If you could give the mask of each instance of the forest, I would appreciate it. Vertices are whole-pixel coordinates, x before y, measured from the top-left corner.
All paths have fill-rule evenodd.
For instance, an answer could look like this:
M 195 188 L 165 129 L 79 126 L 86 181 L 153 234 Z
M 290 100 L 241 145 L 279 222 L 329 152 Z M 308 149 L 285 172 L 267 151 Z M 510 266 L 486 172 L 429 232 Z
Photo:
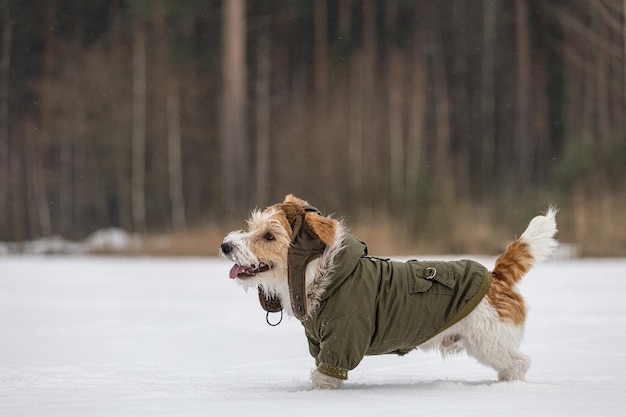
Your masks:
M 251 209 L 278 201 L 292 192 L 325 212 L 341 218 L 377 251 L 400 253 L 470 252 L 495 253 L 524 229 L 526 221 L 552 203 L 560 206 L 560 239 L 584 256 L 624 256 L 626 247 L 626 0 L 295 0 L 0 0 L 0 241 L 20 241 L 56 235 L 79 240 L 98 229 L 113 227 L 148 236 L 176 236 L 172 245 L 189 248 L 185 253 L 216 254 L 219 236 L 234 227 L 240 228 Z

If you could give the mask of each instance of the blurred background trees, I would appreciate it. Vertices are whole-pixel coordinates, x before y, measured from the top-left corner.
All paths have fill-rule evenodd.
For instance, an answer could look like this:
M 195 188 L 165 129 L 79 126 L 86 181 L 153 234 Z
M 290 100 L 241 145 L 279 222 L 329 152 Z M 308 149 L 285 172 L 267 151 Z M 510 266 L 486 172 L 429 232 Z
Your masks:
M 364 234 L 388 235 L 390 240 L 444 251 L 491 250 L 522 227 L 532 215 L 552 201 L 561 205 L 561 238 L 579 243 L 584 254 L 613 255 L 626 253 L 626 224 L 622 214 L 626 201 L 626 0 L 526 0 L 506 1 L 367 0 L 265 1 L 225 0 L 0 0 L 0 240 L 20 240 L 56 234 L 79 239 L 99 228 L 115 226 L 131 231 L 154 233 L 190 231 L 209 224 L 227 229 L 255 206 L 263 207 L 291 192 L 304 197 L 324 211 L 338 213 Z

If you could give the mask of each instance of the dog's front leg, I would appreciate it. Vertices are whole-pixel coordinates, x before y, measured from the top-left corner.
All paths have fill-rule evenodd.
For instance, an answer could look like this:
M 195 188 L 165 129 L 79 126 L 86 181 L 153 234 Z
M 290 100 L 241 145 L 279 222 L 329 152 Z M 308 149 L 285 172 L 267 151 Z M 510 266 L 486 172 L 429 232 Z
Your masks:
M 327 375 L 315 369 L 311 375 L 312 389 L 337 389 L 342 386 L 343 380 Z

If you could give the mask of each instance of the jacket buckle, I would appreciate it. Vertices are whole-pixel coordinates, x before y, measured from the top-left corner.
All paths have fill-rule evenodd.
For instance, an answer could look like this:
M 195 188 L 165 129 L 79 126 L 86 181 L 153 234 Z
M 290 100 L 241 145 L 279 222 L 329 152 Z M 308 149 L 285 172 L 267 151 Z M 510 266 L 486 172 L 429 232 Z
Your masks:
M 426 269 L 429 275 L 425 277 L 425 279 L 430 280 L 434 279 L 435 275 L 436 277 L 437 272 L 436 268 L 432 267 L 427 267 Z

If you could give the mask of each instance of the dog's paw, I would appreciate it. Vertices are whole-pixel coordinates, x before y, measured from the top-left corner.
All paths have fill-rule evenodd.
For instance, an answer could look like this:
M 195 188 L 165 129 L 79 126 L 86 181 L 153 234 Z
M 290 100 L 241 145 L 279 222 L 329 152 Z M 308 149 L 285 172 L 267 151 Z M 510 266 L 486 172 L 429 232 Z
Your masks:
M 531 365 L 531 361 L 529 357 L 523 355 L 515 361 L 508 369 L 502 370 L 498 373 L 498 380 L 502 382 L 521 381 L 525 381 L 525 376 Z
M 338 389 L 342 386 L 343 382 L 342 380 L 333 377 L 322 373 L 315 369 L 311 375 L 312 389 Z

